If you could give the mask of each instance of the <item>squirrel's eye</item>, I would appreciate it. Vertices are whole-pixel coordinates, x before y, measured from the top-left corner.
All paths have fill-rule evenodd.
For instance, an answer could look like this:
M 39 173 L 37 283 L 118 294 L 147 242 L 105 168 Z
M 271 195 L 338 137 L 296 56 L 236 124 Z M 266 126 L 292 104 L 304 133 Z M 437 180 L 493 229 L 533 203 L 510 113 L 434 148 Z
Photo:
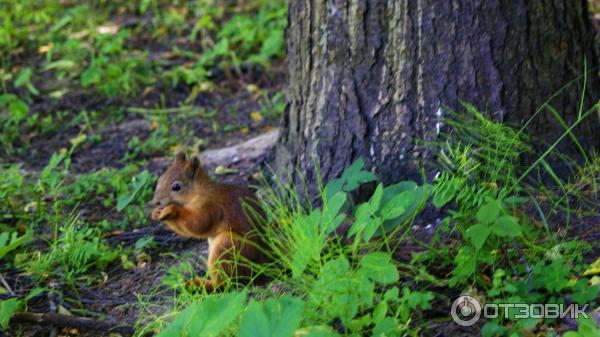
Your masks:
M 171 187 L 173 192 L 174 191 L 179 191 L 181 188 L 181 183 L 177 181 L 175 183 L 174 181 Z

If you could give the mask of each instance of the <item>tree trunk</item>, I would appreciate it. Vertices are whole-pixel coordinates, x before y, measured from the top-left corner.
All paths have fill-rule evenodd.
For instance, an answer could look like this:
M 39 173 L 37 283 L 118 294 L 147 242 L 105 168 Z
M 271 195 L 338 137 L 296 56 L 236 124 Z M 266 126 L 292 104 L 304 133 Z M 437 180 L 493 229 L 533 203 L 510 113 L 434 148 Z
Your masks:
M 298 167 L 311 186 L 315 183 L 314 157 L 320 162 L 320 175 L 326 180 L 335 177 L 357 157 L 363 157 L 370 168 L 386 183 L 415 176 L 417 165 L 435 155 L 422 142 L 436 139 L 448 109 L 460 110 L 460 100 L 470 103 L 496 120 L 520 126 L 554 93 L 570 81 L 583 74 L 586 59 L 588 71 L 598 64 L 594 41 L 594 32 L 588 16 L 586 0 L 494 0 L 409 1 L 375 0 L 288 0 L 289 26 L 287 32 L 287 60 L 289 69 L 288 106 L 275 156 L 275 166 L 286 172 Z M 583 86 L 581 79 L 550 102 L 569 124 L 575 120 Z M 565 130 L 548 113 L 542 113 L 526 131 L 552 143 Z M 588 148 L 600 146 L 599 117 L 594 113 L 577 132 L 577 136 Z M 588 75 L 587 100 L 595 104 L 599 92 L 597 68 Z

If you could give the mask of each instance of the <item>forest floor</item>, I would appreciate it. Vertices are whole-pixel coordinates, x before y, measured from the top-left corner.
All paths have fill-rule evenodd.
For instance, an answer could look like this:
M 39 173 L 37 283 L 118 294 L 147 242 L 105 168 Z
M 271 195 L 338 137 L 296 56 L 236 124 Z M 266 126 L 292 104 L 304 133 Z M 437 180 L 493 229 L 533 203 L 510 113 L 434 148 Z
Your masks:
M 285 106 L 283 95 L 286 71 L 280 50 L 266 56 L 269 62 L 234 62 L 240 56 L 246 61 L 259 54 L 268 36 L 234 39 L 231 48 L 240 54 L 235 57 L 220 55 L 219 61 L 202 61 L 199 55 L 218 49 L 219 42 L 214 40 L 209 51 L 201 42 L 190 41 L 195 23 L 181 7 L 163 5 L 164 14 L 115 6 L 98 12 L 94 27 L 78 21 L 76 10 L 87 11 L 89 7 L 70 4 L 71 23 L 61 24 L 61 8 L 45 9 L 53 19 L 49 35 L 41 37 L 32 45 L 23 44 L 3 55 L 2 82 L 5 94 L 3 107 L 16 102 L 9 114 L 17 116 L 17 124 L 3 119 L 0 195 L 7 204 L 1 206 L 0 230 L 24 235 L 30 230 L 37 232 L 25 251 L 14 251 L 13 262 L 1 261 L 0 275 L 4 280 L 0 300 L 16 296 L 22 298 L 38 287 L 45 290 L 27 302 L 27 311 L 68 313 L 141 327 L 172 309 L 174 296 L 173 283 L 202 272 L 207 250 L 207 242 L 181 238 L 149 219 L 147 203 L 151 196 L 154 181 L 174 154 L 183 149 L 196 153 L 235 145 L 276 129 Z M 259 164 L 266 158 L 261 157 L 212 164 L 209 169 L 218 181 L 255 185 Z M 592 248 L 582 259 L 591 264 L 600 254 L 600 217 L 596 214 L 588 214 L 571 222 L 569 236 L 589 243 Z M 110 336 L 108 332 L 67 328 L 58 330 L 47 324 L 23 323 L 11 325 L 8 336 Z M 431 336 L 456 336 L 479 335 L 479 330 L 459 327 L 447 319 L 429 325 Z M 439 224 L 440 213 L 431 211 L 413 229 L 413 236 L 427 240 Z M 241 13 L 255 19 L 256 7 L 241 8 L 214 15 L 216 25 L 228 21 L 232 15 Z M 423 247 L 404 245 L 396 253 L 398 260 L 407 260 Z M 199 39 L 217 39 L 214 28 L 200 28 L 197 32 Z M 431 313 L 432 318 L 449 317 L 445 308 Z M 94 74 L 94 67 L 114 74 L 107 78 Z M 78 48 L 95 50 L 95 56 L 79 55 Z M 19 117 L 19 103 L 26 104 L 26 117 Z M 59 232 L 66 237 L 71 233 L 76 240 L 58 239 Z M 554 217 L 553 229 L 562 226 L 561 220 Z M 71 254 L 88 254 L 79 261 Z M 47 55 L 53 44 L 57 50 L 54 55 Z M 565 328 L 574 328 L 574 322 L 566 322 Z M 109 31 L 101 34 L 92 33 L 93 29 Z M 259 26 L 266 23 L 251 21 L 251 25 Z M 88 247 L 81 252 L 72 246 Z M 117 204 L 128 199 L 123 209 Z M 194 68 L 199 62 L 205 62 L 200 69 Z M 459 294 L 449 291 L 448 298 Z M 67 265 L 71 257 L 76 265 Z M 57 33 L 69 25 L 68 31 Z
M 193 147 L 192 152 L 222 148 L 238 144 L 274 129 L 278 126 L 278 119 L 269 118 L 253 119 L 250 114 L 260 112 L 264 93 L 270 96 L 282 90 L 284 75 L 282 66 L 278 65 L 267 73 L 261 72 L 254 74 L 246 72 L 232 76 L 211 79 L 220 90 L 201 93 L 191 105 L 200 111 L 216 111 L 215 115 L 208 118 L 191 114 L 169 113 L 177 121 L 169 123 L 168 133 L 160 136 L 159 142 L 170 145 L 167 149 L 159 146 L 151 151 L 141 151 L 132 157 L 130 153 L 138 150 L 127 145 L 136 137 L 143 145 L 157 128 L 156 121 L 148 117 L 146 112 L 130 112 L 128 108 L 153 109 L 162 104 L 167 107 L 179 107 L 190 93 L 188 88 L 156 87 L 146 88 L 142 97 L 107 98 L 88 90 L 77 93 L 70 93 L 57 100 L 46 98 L 29 107 L 41 115 L 51 115 L 57 111 L 66 111 L 65 120 L 75 119 L 80 111 L 94 111 L 107 118 L 97 118 L 86 132 L 86 137 L 98 139 L 81 145 L 72 152 L 69 172 L 65 177 L 65 185 L 78 180 L 78 175 L 89 175 L 108 168 L 117 170 L 132 164 L 159 177 L 169 161 L 164 154 Z M 145 249 L 135 267 L 126 269 L 121 261 L 112 262 L 102 273 L 102 280 L 90 284 L 86 281 L 69 285 L 51 277 L 43 282 L 62 294 L 61 305 L 68 310 L 83 310 L 87 314 L 131 325 L 138 323 L 140 297 L 150 296 L 145 301 L 163 302 L 166 311 L 171 294 L 159 293 L 152 299 L 152 293 L 159 291 L 168 268 L 185 257 L 200 269 L 207 254 L 207 242 L 181 238 L 149 218 L 139 218 L 135 223 L 110 229 L 104 238 L 109 244 L 126 250 L 133 247 L 140 239 L 152 237 L 154 243 L 150 249 Z M 20 163 L 30 179 L 36 179 L 53 154 L 72 147 L 71 140 L 80 135 L 83 125 L 79 123 L 69 123 L 50 132 L 23 135 L 30 143 L 28 150 L 2 158 L 1 164 Z M 224 163 L 227 173 L 214 175 L 215 165 L 208 167 L 218 181 L 245 185 L 253 182 L 252 177 L 265 156 L 246 160 L 242 159 Z M 109 219 L 116 223 L 123 217 L 115 212 L 114 205 L 104 207 L 101 200 L 90 198 L 78 201 L 76 211 L 86 222 L 93 223 Z M 34 288 L 33 282 L 18 269 L 0 267 L 0 272 L 15 293 L 26 294 Z M 49 334 L 52 327 L 36 324 L 24 324 L 15 329 L 22 336 L 40 336 Z M 39 296 L 28 302 L 28 309 L 33 312 L 47 312 L 51 304 L 46 296 Z M 67 329 L 59 334 L 65 336 L 104 336 L 107 332 L 81 331 Z M 261 88 L 259 95 L 248 90 L 249 84 Z M 51 228 L 48 227 L 44 235 L 51 236 Z M 118 121 L 112 117 L 120 109 Z M 165 103 L 160 101 L 162 97 L 168 98 Z
M 135 325 L 140 317 L 140 300 L 163 302 L 165 311 L 173 294 L 160 293 L 163 277 L 175 263 L 188 258 L 201 273 L 207 242 L 180 238 L 160 224 L 149 219 L 146 204 L 151 194 L 155 177 L 162 173 L 174 153 L 184 150 L 193 153 L 235 145 L 277 128 L 284 105 L 282 92 L 285 81 L 285 69 L 282 57 L 275 57 L 267 66 L 254 64 L 235 65 L 228 57 L 219 58 L 222 66 L 209 64 L 210 75 L 174 80 L 180 72 L 203 72 L 192 64 L 209 48 L 204 42 L 190 40 L 189 33 L 195 22 L 191 14 L 179 27 L 164 24 L 170 19 L 179 20 L 187 15 L 184 7 L 162 6 L 167 13 L 158 14 L 155 7 L 139 14 L 137 4 L 131 8 L 110 5 L 100 8 L 71 4 L 36 9 L 56 22 L 63 18 L 75 18 L 64 31 L 38 37 L 37 44 L 20 46 L 3 55 L 3 87 L 27 106 L 28 117 L 20 121 L 15 135 L 9 134 L 10 122 L 3 119 L 3 150 L 0 165 L 5 168 L 17 163 L 29 189 L 44 179 L 42 173 L 54 156 L 68 152 L 68 164 L 61 162 L 61 191 L 40 191 L 41 202 L 60 207 L 49 211 L 60 218 L 58 226 L 66 226 L 71 212 L 77 213 L 85 228 L 95 228 L 88 235 L 99 236 L 108 251 L 119 252 L 101 271 L 100 278 L 90 274 L 98 271 L 75 265 L 70 271 L 51 263 L 56 272 L 31 266 L 26 270 L 7 263 L 0 264 L 0 275 L 7 283 L 0 300 L 16 295 L 23 298 L 35 287 L 44 287 L 60 297 L 55 299 L 46 292 L 29 300 L 27 306 L 29 312 L 66 312 Z M 115 49 L 105 57 L 119 67 L 113 77 L 100 79 L 91 85 L 82 85 L 88 58 L 69 48 L 68 43 L 79 44 L 100 54 L 102 49 Z M 223 164 L 215 178 L 220 181 L 247 185 L 264 157 L 245 159 L 238 159 L 208 167 L 213 174 L 217 165 Z M 116 210 L 116 199 L 127 192 L 131 176 L 146 169 L 152 178 L 143 184 L 144 193 L 128 208 L 139 208 L 129 213 Z M 25 206 L 35 202 L 33 196 L 16 196 L 14 200 L 20 210 L 1 219 L 2 231 L 18 229 L 24 235 L 32 212 L 21 213 Z M 52 251 L 53 225 L 43 215 L 31 248 L 43 255 Z M 46 336 L 56 330 L 47 324 L 25 323 L 10 326 L 9 336 Z M 226 22 L 236 13 L 253 18 L 258 12 L 256 2 L 245 7 L 216 8 L 212 24 Z M 248 57 L 259 51 L 266 36 L 256 36 L 238 47 L 255 50 L 248 55 L 240 51 L 239 57 Z M 82 331 L 65 329 L 57 331 L 60 336 L 105 336 L 107 332 Z M 23 87 L 11 81 L 25 69 L 32 70 Z M 129 77 L 123 79 L 130 57 L 138 62 Z M 257 25 L 263 25 L 281 34 L 281 27 L 268 22 L 251 22 Z M 49 28 L 41 23 L 31 22 L 33 34 L 37 28 L 45 31 Z M 40 49 L 53 47 L 57 50 L 52 58 Z M 208 39 L 213 32 L 209 27 L 198 32 Z M 64 274 L 76 270 L 77 275 L 67 282 Z M 69 66 L 66 73 L 47 69 L 60 69 L 61 64 Z M 91 24 L 76 21 L 90 14 Z M 12 193 L 7 181 L 2 192 Z M 29 2 L 26 6 L 34 10 L 36 2 Z M 282 7 L 278 3 L 275 9 L 265 9 L 273 13 Z M 21 13 L 23 21 L 33 13 Z M 139 250 L 139 243 L 152 241 Z M 74 189 L 81 193 L 75 195 L 68 194 Z M 79 57 L 82 64 L 71 64 Z M 274 51 L 281 54 L 281 45 Z M 98 34 L 104 28 L 109 32 Z

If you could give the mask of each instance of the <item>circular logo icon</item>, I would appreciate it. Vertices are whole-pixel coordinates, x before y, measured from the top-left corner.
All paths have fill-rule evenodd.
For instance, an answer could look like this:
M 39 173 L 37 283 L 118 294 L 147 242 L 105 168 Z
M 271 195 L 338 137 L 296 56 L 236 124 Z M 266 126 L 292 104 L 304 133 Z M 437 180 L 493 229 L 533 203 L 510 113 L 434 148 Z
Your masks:
M 469 326 L 473 325 L 480 319 L 481 313 L 481 305 L 478 300 L 471 296 L 463 295 L 456 299 L 453 303 L 451 309 L 451 315 L 454 321 L 458 324 L 462 326 Z

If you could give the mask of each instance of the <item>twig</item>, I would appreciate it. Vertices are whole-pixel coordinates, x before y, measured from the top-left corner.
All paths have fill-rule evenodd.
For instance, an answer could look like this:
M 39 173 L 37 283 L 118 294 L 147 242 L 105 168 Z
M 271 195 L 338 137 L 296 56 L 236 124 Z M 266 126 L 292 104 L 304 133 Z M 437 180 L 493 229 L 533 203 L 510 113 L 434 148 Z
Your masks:
M 135 332 L 132 326 L 112 321 L 98 320 L 89 318 L 53 313 L 37 313 L 19 312 L 12 315 L 10 322 L 13 323 L 33 323 L 49 325 L 54 325 L 60 327 L 71 327 L 75 328 L 118 333 L 125 335 L 131 335 Z
M 110 243 L 118 243 L 133 244 L 140 238 L 151 235 L 154 236 L 154 241 L 159 245 L 167 244 L 172 241 L 179 242 L 185 242 L 189 239 L 179 237 L 175 234 L 167 229 L 161 228 L 155 228 L 147 227 L 135 231 L 125 232 L 112 236 L 106 238 L 106 241 Z
M 196 106 L 190 106 L 184 105 L 184 106 L 168 108 L 157 108 L 155 109 L 149 108 L 133 107 L 127 108 L 127 112 L 132 113 L 144 114 L 155 115 L 159 115 L 181 113 L 185 114 L 192 113 L 203 118 L 211 118 L 215 116 L 217 112 L 216 110 L 214 111 L 207 112 L 200 108 Z
M 2 285 L 7 291 L 11 296 L 16 296 L 15 294 L 4 278 L 0 272 L 0 283 L 2 283 Z
M 50 289 L 50 290 L 47 295 L 49 308 L 49 312 L 51 313 L 55 313 L 58 311 L 58 307 L 55 301 L 56 297 L 57 297 L 55 292 L 57 287 L 57 283 L 53 281 L 49 283 Z M 49 336 L 51 337 L 55 337 L 58 335 L 58 331 L 57 327 L 53 325 L 50 332 Z
M 181 113 L 188 112 L 193 110 L 195 108 L 192 106 L 180 106 L 182 107 L 163 108 L 159 108 L 155 109 L 149 108 L 133 107 L 127 108 L 127 112 L 133 113 L 148 114 L 160 114 Z

